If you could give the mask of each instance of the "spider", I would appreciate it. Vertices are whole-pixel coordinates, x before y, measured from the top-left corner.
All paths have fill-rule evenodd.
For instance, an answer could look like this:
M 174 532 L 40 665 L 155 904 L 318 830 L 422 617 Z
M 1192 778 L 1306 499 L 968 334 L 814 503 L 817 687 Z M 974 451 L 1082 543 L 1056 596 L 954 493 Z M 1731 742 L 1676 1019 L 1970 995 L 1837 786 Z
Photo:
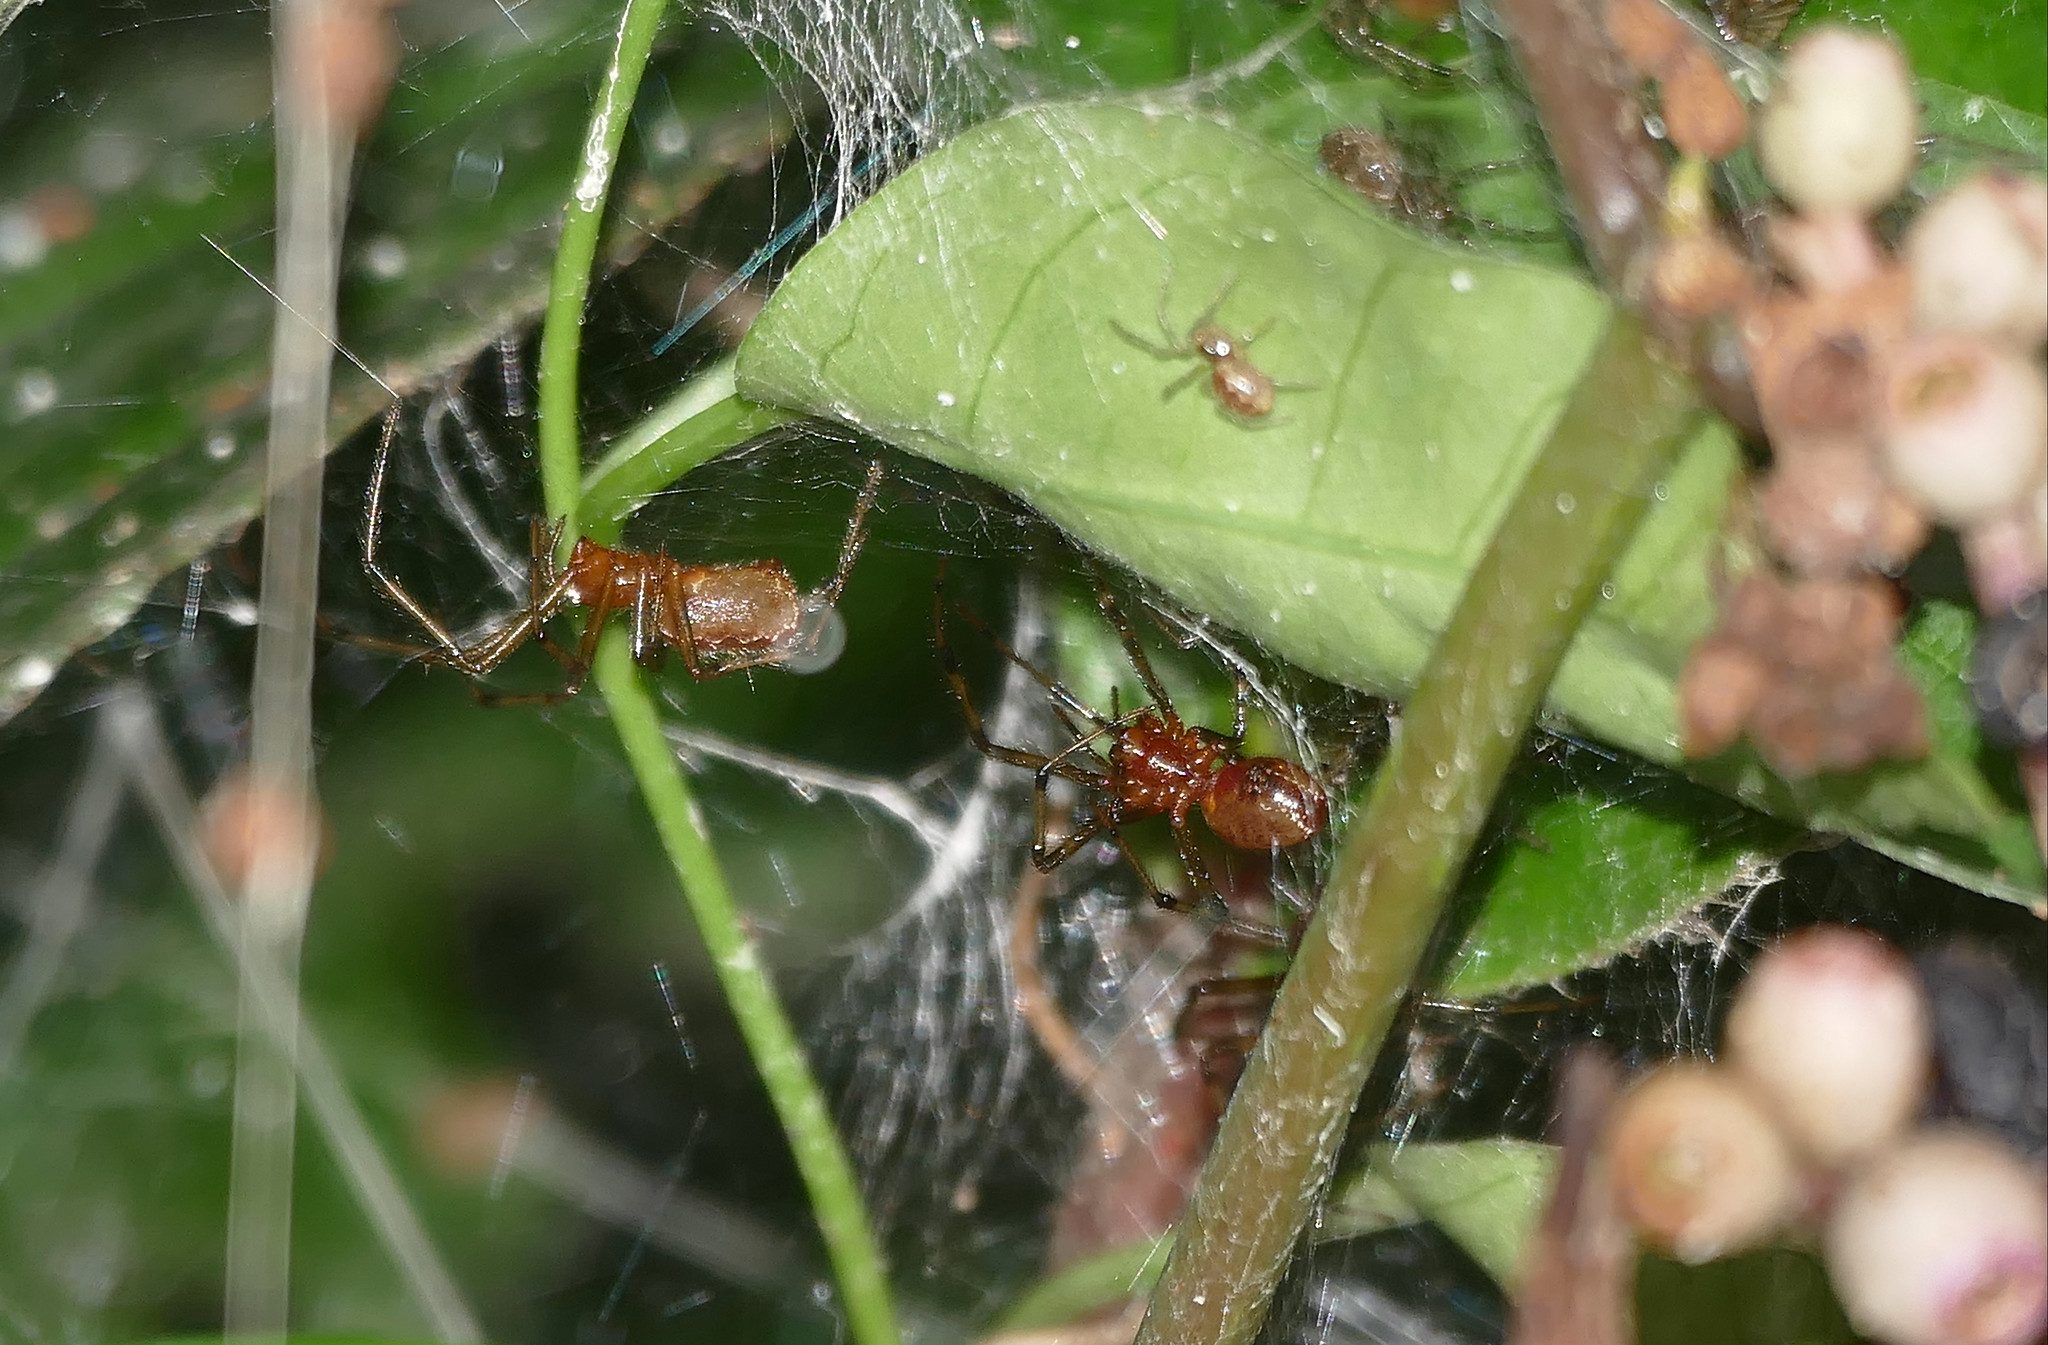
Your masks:
M 1239 850 L 1271 851 L 1297 845 L 1319 832 L 1329 817 L 1325 793 L 1299 764 L 1284 758 L 1243 754 L 1250 687 L 1238 678 L 1232 729 L 1228 735 L 1186 723 L 1175 712 L 1133 630 L 1098 577 L 1097 605 L 1115 630 L 1150 702 L 1104 716 L 1021 656 L 964 605 L 956 608 L 1002 655 L 1044 687 L 1057 718 L 1074 740 L 1052 755 L 991 742 L 946 635 L 946 605 L 943 569 L 934 593 L 935 640 L 945 677 L 962 710 L 972 744 L 986 756 L 1035 771 L 1032 864 L 1041 871 L 1053 870 L 1101 835 L 1111 838 L 1138 874 L 1151 900 L 1163 909 L 1188 912 L 1221 906 L 1190 822 L 1198 811 L 1217 838 Z M 1123 833 L 1131 822 L 1154 816 L 1168 818 L 1190 894 L 1167 893 L 1154 882 Z M 1076 783 L 1091 794 L 1091 812 L 1057 842 L 1050 837 L 1050 783 L 1056 776 Z M 1284 934 L 1225 914 L 1227 927 L 1264 943 L 1285 944 Z
M 414 619 L 434 643 L 403 648 L 482 680 L 529 640 L 536 639 L 567 670 L 567 682 L 556 692 L 508 695 L 472 688 L 484 704 L 555 703 L 577 694 L 587 676 L 604 623 L 613 613 L 629 612 L 634 660 L 651 665 L 668 649 L 677 652 L 691 677 L 701 680 L 756 667 L 819 663 L 821 647 L 830 636 L 833 611 L 865 539 L 868 515 L 879 488 L 884 465 L 873 460 L 848 522 L 835 571 L 828 583 L 808 594 L 801 593 L 782 562 L 684 563 L 664 553 L 615 548 L 579 537 L 565 566 L 555 561 L 565 522 L 533 521 L 527 606 L 495 629 L 464 646 L 378 562 L 377 552 L 383 517 L 383 489 L 397 423 L 396 413 L 387 418 L 366 492 L 362 528 L 362 564 L 387 599 Z M 547 637 L 544 624 L 569 606 L 590 608 L 578 650 L 572 656 Z
M 1480 230 L 1512 239 L 1534 242 L 1549 241 L 1549 235 L 1475 218 L 1458 203 L 1457 192 L 1463 183 L 1487 173 L 1524 166 L 1518 160 L 1478 163 L 1450 172 L 1439 172 L 1421 161 L 1393 137 L 1365 126 L 1346 126 L 1331 131 L 1320 141 L 1318 155 L 1324 169 L 1390 216 L 1428 235 L 1469 241 L 1468 236 Z
M 1183 337 L 1176 342 L 1164 311 L 1165 291 L 1162 287 L 1158 319 L 1161 342 L 1142 337 L 1115 321 L 1111 325 L 1123 339 L 1158 359 L 1177 361 L 1193 356 L 1206 363 L 1212 393 L 1224 411 L 1246 420 L 1262 419 L 1273 411 L 1277 391 L 1296 386 L 1278 383 L 1251 362 L 1244 351 L 1271 327 L 1271 323 L 1242 340 L 1215 322 L 1215 316 L 1237 281 L 1233 278 L 1210 302 Z M 1204 368 L 1199 364 L 1168 385 L 1161 400 L 1171 399 L 1200 377 Z

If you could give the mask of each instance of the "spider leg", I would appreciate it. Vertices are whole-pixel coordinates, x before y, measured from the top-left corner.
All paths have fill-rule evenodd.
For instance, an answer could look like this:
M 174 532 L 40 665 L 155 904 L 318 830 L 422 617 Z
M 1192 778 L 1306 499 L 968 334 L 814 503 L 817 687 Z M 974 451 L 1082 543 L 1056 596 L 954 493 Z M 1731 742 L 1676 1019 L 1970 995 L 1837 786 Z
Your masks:
M 686 670 L 693 680 L 702 681 L 716 676 L 719 670 L 712 669 L 700 660 L 689 601 L 689 594 L 682 574 L 679 569 L 670 572 L 665 582 L 665 595 L 667 606 L 667 644 L 679 654 Z
M 1248 335 L 1238 339 L 1236 345 L 1241 348 L 1248 347 L 1272 330 L 1277 323 L 1277 319 L 1270 319 Z
M 1177 360 L 1188 357 L 1190 353 L 1187 349 L 1162 342 L 1156 342 L 1140 336 L 1113 318 L 1110 324 L 1113 330 L 1126 342 L 1157 358 L 1165 360 Z
M 1374 19 L 1369 6 L 1339 5 L 1325 11 L 1321 25 L 1339 45 L 1354 56 L 1370 61 L 1414 88 L 1455 80 L 1459 72 L 1454 68 L 1431 61 L 1381 37 L 1373 29 Z
M 568 575 L 555 575 L 550 565 L 549 576 L 554 581 L 541 591 L 531 588 L 527 608 L 472 645 L 465 647 L 377 560 L 384 512 L 384 488 L 399 419 L 396 407 L 387 415 L 365 496 L 362 539 L 363 568 L 390 602 L 413 618 L 437 646 L 426 655 L 475 677 L 484 677 L 541 628 L 571 598 Z
M 627 607 L 628 615 L 629 646 L 633 660 L 643 666 L 650 664 L 659 645 L 652 629 L 652 614 L 650 610 L 648 577 L 645 566 L 635 568 L 631 584 L 631 599 Z
M 1032 857 L 1035 867 L 1047 872 L 1069 859 L 1095 836 L 1117 826 L 1112 779 L 1108 772 L 1076 765 L 1069 759 L 1080 755 L 1096 761 L 1094 742 L 1124 727 L 1128 720 L 1119 720 L 1097 728 L 1080 737 L 1059 752 L 1045 758 L 1034 779 L 1034 838 Z M 1048 849 L 1050 809 L 1050 782 L 1056 775 L 1083 785 L 1108 798 L 1107 810 L 1092 816 L 1086 824 Z
M 935 590 L 935 642 L 944 675 L 952 694 L 961 707 L 971 743 L 986 756 L 1035 771 L 1048 762 L 1046 755 L 994 743 L 987 735 L 984 723 L 946 636 L 942 588 Z
M 1191 332 L 1213 323 L 1218 312 L 1235 288 L 1241 277 L 1239 273 L 1233 272 L 1189 327 Z
M 1216 887 L 1200 848 L 1191 830 L 1184 821 L 1175 821 L 1172 826 L 1177 851 L 1183 867 L 1196 892 L 1208 892 L 1217 903 L 1228 909 Z M 1223 924 L 1234 933 L 1247 939 L 1274 947 L 1286 948 L 1289 942 L 1285 932 L 1273 927 L 1242 919 L 1232 914 L 1226 914 Z
M 1509 170 L 1529 170 L 1534 166 L 1527 156 L 1518 156 L 1512 159 L 1478 162 L 1444 170 L 1436 174 L 1437 183 L 1447 188 L 1455 188 L 1469 180 Z
M 1154 905 L 1161 909 L 1182 914 L 1205 916 L 1213 916 L 1214 910 L 1199 899 L 1164 891 L 1154 882 L 1141 860 L 1120 829 L 1109 832 L 1127 861 L 1136 873 L 1142 887 Z
M 1094 574 L 1098 607 L 1117 632 L 1124 649 L 1153 705 L 1166 717 L 1175 718 L 1170 698 L 1153 669 L 1131 624 L 1116 602 L 1105 577 L 1098 566 Z
M 384 513 L 384 488 L 394 440 L 400 423 L 401 407 L 395 405 L 387 411 L 365 494 L 361 528 L 361 561 L 364 569 L 388 600 L 405 612 L 429 635 L 442 659 L 459 667 L 464 666 L 463 652 L 459 643 L 378 561 L 378 552 Z
M 567 519 L 559 520 L 550 528 L 537 515 L 530 523 L 530 535 L 532 562 L 529 569 L 529 609 L 540 607 L 545 590 L 561 580 L 565 574 L 555 568 L 554 558 Z M 544 626 L 535 635 L 544 650 L 572 675 L 582 666 L 547 633 Z
M 1172 381 L 1161 391 L 1161 402 L 1169 401 L 1192 385 L 1210 371 L 1206 364 L 1199 363 Z
M 497 692 L 475 683 L 471 687 L 472 695 L 479 705 L 492 708 L 557 704 L 576 696 L 589 675 L 604 624 L 615 607 L 609 583 L 600 587 L 593 602 L 576 656 L 562 655 L 561 661 L 566 673 L 564 684 L 552 692 Z M 512 638 L 517 622 L 501 631 L 503 647 L 478 657 L 492 668 L 505 659 L 525 637 Z M 571 581 L 566 572 L 556 577 L 554 591 L 566 593 Z M 523 619 L 533 616 L 529 611 Z
M 835 570 L 831 580 L 816 593 L 827 604 L 836 605 L 852 568 L 865 542 L 869 512 L 877 497 L 884 472 L 883 461 L 878 457 L 871 460 L 865 481 L 851 513 Z
M 955 609 L 1004 657 L 1039 683 L 1058 706 L 1100 728 L 1113 724 L 1116 719 L 1104 716 L 1084 704 L 1072 691 L 1021 656 L 974 612 L 962 604 L 954 604 Z M 955 686 L 956 696 L 965 696 L 965 678 L 960 673 L 946 633 L 944 585 L 944 569 L 942 565 L 934 589 L 935 643 L 949 679 Z
M 1050 811 L 1045 802 L 1047 796 L 1042 778 L 1035 790 L 1034 821 L 1035 830 L 1031 858 L 1034 868 L 1041 872 L 1049 872 L 1070 859 L 1089 843 L 1111 828 L 1106 817 L 1092 818 L 1055 843 L 1049 843 Z
M 578 671 L 571 679 L 569 694 L 579 688 L 588 669 L 593 666 L 598 645 L 605 623 L 617 606 L 608 574 L 593 600 L 579 644 L 576 657 Z

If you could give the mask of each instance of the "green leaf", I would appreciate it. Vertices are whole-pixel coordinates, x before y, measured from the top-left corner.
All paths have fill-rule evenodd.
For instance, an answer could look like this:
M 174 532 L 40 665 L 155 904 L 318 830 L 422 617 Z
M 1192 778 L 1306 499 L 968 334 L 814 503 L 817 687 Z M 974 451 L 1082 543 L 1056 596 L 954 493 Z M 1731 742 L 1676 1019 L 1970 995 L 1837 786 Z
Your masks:
M 1354 61 L 1342 76 L 1322 80 L 1289 76 L 1286 86 L 1277 91 L 1261 81 L 1244 81 L 1226 90 L 1217 107 L 1240 130 L 1266 141 L 1312 171 L 1319 171 L 1319 149 L 1326 134 L 1341 127 L 1362 127 L 1380 132 L 1399 147 L 1408 170 L 1444 196 L 1462 218 L 1454 222 L 1465 233 L 1520 256 L 1568 265 L 1576 255 L 1538 144 L 1530 143 L 1526 118 L 1505 94 L 1487 87 L 1423 93 L 1389 76 L 1359 71 Z
M 2040 172 L 2048 163 L 2048 119 L 1963 88 L 1924 79 L 1915 84 L 1921 99 L 1925 129 L 1933 138 L 1912 185 L 1927 195 L 1947 188 L 1969 172 L 1987 164 Z
M 1025 1291 L 993 1325 L 998 1331 L 1021 1331 L 1056 1326 L 1076 1320 L 1093 1311 L 1148 1290 L 1158 1277 L 1171 1241 L 1171 1236 L 1130 1244 L 1104 1252 L 1047 1277 Z
M 0 722 L 21 709 L 70 653 L 126 622 L 164 572 L 193 558 L 254 513 L 259 495 L 271 309 L 260 284 L 271 273 L 272 137 L 261 108 L 228 129 L 169 115 L 167 82 L 191 94 L 192 65 L 165 62 L 166 75 L 130 78 L 118 57 L 73 93 L 77 113 L 49 114 L 12 137 L 0 174 L 0 199 L 21 199 L 65 174 L 121 127 L 148 128 L 152 158 L 132 182 L 92 201 L 91 228 L 0 285 L 0 343 L 6 346 L 14 418 L 0 475 L 0 574 Z M 539 310 L 562 203 L 588 112 L 590 88 L 608 53 L 610 7 L 584 3 L 548 17 L 548 34 L 530 44 L 449 42 L 401 70 L 393 102 L 361 159 L 342 273 L 342 326 L 332 430 L 337 441 L 375 411 L 468 359 Z M 737 42 L 694 38 L 662 59 L 659 89 L 640 105 L 645 147 L 628 149 L 622 197 L 632 218 L 615 228 L 605 254 L 616 262 L 642 248 L 656 226 L 693 208 L 744 152 L 765 150 L 788 134 L 788 111 Z M 259 41 L 205 56 L 215 79 L 244 67 L 267 79 L 268 47 Z
M 1430 242 L 1391 224 L 1292 155 L 1197 115 L 1092 105 L 1022 111 L 971 131 L 885 187 L 794 269 L 741 349 L 737 385 L 741 396 L 825 415 L 1013 490 L 1077 537 L 1309 670 L 1371 691 L 1406 691 L 1502 510 L 1609 320 L 1605 300 L 1575 276 Z M 1726 427 L 1709 423 L 1680 458 L 1555 683 L 1551 712 L 1580 731 L 1660 763 L 1679 764 L 1673 682 L 1691 644 L 1714 620 L 1709 575 L 1740 457 Z M 2024 889 L 1993 874 L 1990 843 L 2013 816 L 1973 763 L 1948 756 L 1795 787 L 1741 755 L 1690 768 L 1720 789 L 1812 826 L 1843 829 L 1937 861 L 2006 896 Z M 1255 424 L 1228 417 L 1200 386 L 1165 400 L 1176 378 L 1200 368 L 1136 348 L 1117 324 L 1155 342 L 1178 338 L 1220 296 L 1219 322 L 1243 335 L 1266 330 L 1253 357 L 1283 387 L 1273 416 Z
M 399 1341 L 388 1337 L 347 1334 L 293 1334 L 287 1337 L 243 1335 L 227 1336 L 214 1334 L 155 1338 L 146 1342 L 136 1342 L 136 1345 L 424 1345 L 424 1342 Z
M 1501 1139 L 1448 1143 L 1413 1143 L 1377 1149 L 1364 1169 L 1339 1179 L 1322 1234 L 1331 1237 L 1350 1236 L 1424 1219 L 1440 1227 L 1499 1282 L 1511 1284 L 1524 1239 L 1535 1222 L 1550 1186 L 1556 1162 L 1556 1148 L 1545 1144 Z
M 1847 1323 L 1829 1288 L 1823 1267 L 1809 1252 L 1785 1248 L 1771 1248 L 1695 1265 L 1685 1265 L 1647 1255 L 1638 1266 L 1637 1311 L 1640 1345 L 1846 1345 L 1860 1338 Z
M 1511 778 L 1496 806 L 1508 830 L 1503 846 L 1477 858 L 1462 882 L 1468 899 L 1480 908 L 1444 975 L 1442 994 L 1471 1000 L 1549 982 L 1639 948 L 1670 928 L 1686 913 L 1767 870 L 1767 860 L 1792 846 L 1797 831 L 1658 770 L 1561 744 Z
M 1416 1143 L 1375 1149 L 1369 1166 L 1341 1178 L 1314 1236 L 1320 1240 L 1341 1239 L 1426 1220 L 1442 1228 L 1499 1281 L 1510 1280 L 1523 1237 L 1539 1212 L 1556 1162 L 1552 1146 L 1511 1140 L 1484 1140 L 1458 1143 Z M 1000 1330 L 1025 1330 L 1059 1325 L 1150 1288 L 1163 1266 L 1171 1235 L 1115 1248 L 1047 1277 L 1021 1294 L 994 1326 Z
M 2048 63 L 2042 60 L 2043 39 L 2048 35 L 2048 3 L 2043 0 L 2005 0 L 1998 4 L 1960 4 L 1931 0 L 1811 0 L 1788 31 L 1788 39 L 1818 23 L 1839 22 L 1880 27 L 1895 36 L 1918 76 L 1959 86 L 1999 100 L 2037 116 L 2048 113 Z

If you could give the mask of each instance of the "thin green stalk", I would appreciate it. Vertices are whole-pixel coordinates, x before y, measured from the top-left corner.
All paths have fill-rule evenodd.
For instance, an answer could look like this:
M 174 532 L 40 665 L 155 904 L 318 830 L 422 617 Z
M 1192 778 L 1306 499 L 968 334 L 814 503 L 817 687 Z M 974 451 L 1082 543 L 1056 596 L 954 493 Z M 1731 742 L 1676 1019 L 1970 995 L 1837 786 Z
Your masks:
M 1366 1077 L 1440 925 L 1447 898 L 1511 761 L 1606 573 L 1634 530 L 1650 491 L 1699 414 L 1689 383 L 1650 352 L 1635 319 L 1617 315 L 1462 596 L 1403 715 L 1401 734 L 1337 856 L 1334 872 L 1220 1130 L 1139 1333 L 1137 1345 L 1240 1345 L 1251 1340 L 1333 1169 L 1340 1141 Z
M 554 261 L 543 324 L 538 367 L 537 435 L 543 493 L 549 512 L 568 521 L 563 533 L 565 545 L 577 536 L 581 467 L 578 415 L 581 326 L 600 238 L 606 198 L 639 84 L 667 6 L 667 0 L 626 0 L 614 55 L 605 72 L 565 211 L 561 235 Z
M 594 672 L 664 846 L 674 866 L 752 1058 L 788 1138 L 835 1272 L 852 1337 L 863 1345 L 893 1345 L 899 1338 L 881 1253 L 873 1239 L 854 1174 L 803 1051 L 737 911 L 697 809 L 662 731 L 658 712 L 633 661 L 622 630 L 615 628 L 602 641 Z
M 872 1234 L 854 1174 L 806 1057 L 738 912 L 703 821 L 662 731 L 660 717 L 619 628 L 602 639 L 593 673 L 739 1027 L 790 1145 L 836 1275 L 850 1335 L 860 1345 L 895 1345 L 900 1340 L 881 1251 Z M 581 459 L 577 421 L 577 379 L 582 315 L 613 166 L 666 0 L 627 0 L 615 53 L 594 111 L 582 161 L 567 207 L 543 327 L 539 374 L 539 452 L 546 508 L 567 521 L 564 545 L 578 536 Z

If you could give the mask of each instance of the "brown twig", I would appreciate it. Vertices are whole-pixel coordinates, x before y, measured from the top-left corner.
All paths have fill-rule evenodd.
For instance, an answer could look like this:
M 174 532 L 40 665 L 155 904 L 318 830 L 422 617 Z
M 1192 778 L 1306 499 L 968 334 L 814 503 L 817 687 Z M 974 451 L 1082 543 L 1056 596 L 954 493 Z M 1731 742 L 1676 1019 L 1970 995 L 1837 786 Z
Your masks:
M 1629 300 L 1640 298 L 1658 238 L 1667 175 L 1661 158 L 1647 131 L 1635 88 L 1637 80 L 1614 50 L 1601 19 L 1589 0 L 1499 0 L 1497 10 L 1577 217 L 1578 226 L 1596 270 L 1610 290 Z
M 1649 278 L 1662 237 L 1669 179 L 1663 156 L 1649 133 L 1638 91 L 1639 78 L 1618 55 L 1595 0 L 1500 0 L 1496 9 L 1571 203 L 1593 267 L 1605 288 L 1641 315 L 1650 331 L 1686 363 L 1707 403 L 1735 423 L 1750 429 L 1760 424 L 1739 347 L 1723 330 L 1674 313 L 1656 297 Z
M 1015 985 L 1014 1005 L 1062 1077 L 1081 1097 L 1091 1097 L 1101 1064 L 1053 999 L 1038 960 L 1040 916 L 1050 876 L 1027 863 L 1017 883 L 1012 901 L 1012 919 L 1009 938 Z
M 1508 1345 L 1633 1345 L 1635 1338 L 1632 1307 L 1636 1248 L 1631 1234 L 1622 1220 L 1604 1156 L 1604 1135 L 1620 1089 L 1616 1067 L 1603 1053 L 1583 1049 L 1566 1064 L 1561 1088 L 1559 1132 L 1560 1160 L 1549 1202 L 1524 1254 L 1518 1277 Z

